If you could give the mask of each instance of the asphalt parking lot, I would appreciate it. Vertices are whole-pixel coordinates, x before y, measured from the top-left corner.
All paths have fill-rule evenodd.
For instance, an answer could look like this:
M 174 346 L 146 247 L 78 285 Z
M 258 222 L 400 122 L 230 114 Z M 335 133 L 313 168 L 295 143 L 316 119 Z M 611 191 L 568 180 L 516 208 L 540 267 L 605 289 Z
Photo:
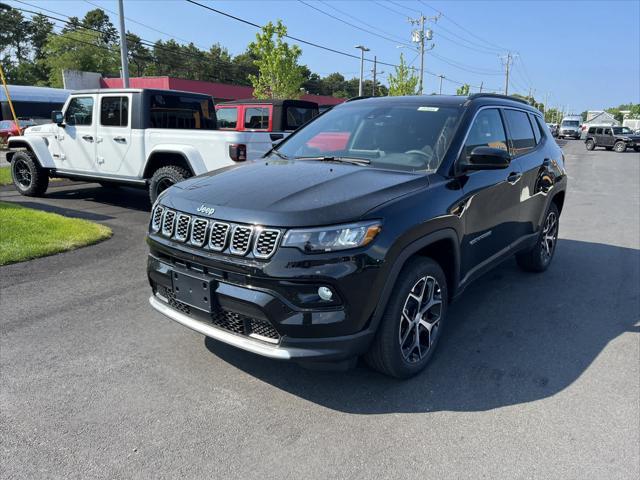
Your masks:
M 450 310 L 449 321 L 433 360 L 426 372 L 404 383 L 389 379 L 360 366 L 348 372 L 316 372 L 262 358 L 207 340 L 152 311 L 148 303 L 145 234 L 149 206 L 145 192 L 127 189 L 107 190 L 92 184 L 54 186 L 43 199 L 22 198 L 9 187 L 0 190 L 0 199 L 98 221 L 113 228 L 113 238 L 94 247 L 0 268 L 0 345 L 1 469 L 3 478 L 413 478 L 481 478 L 636 479 L 640 477 L 640 153 L 587 152 L 580 141 L 565 141 L 564 146 L 570 180 L 555 260 L 549 271 L 539 275 L 522 273 L 511 259 L 472 286 Z

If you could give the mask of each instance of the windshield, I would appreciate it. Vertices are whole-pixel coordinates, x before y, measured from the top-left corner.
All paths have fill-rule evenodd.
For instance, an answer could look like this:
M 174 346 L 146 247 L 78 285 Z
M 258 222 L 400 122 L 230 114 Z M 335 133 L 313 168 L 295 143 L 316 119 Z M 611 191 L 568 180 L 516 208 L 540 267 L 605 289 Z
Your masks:
M 6 120 L 8 121 L 0 121 L 0 129 L 9 129 L 13 127 L 13 121 L 10 121 Z
M 631 134 L 633 133 L 632 130 L 627 127 L 613 127 L 612 129 L 614 134 Z
M 289 158 L 312 157 L 325 157 L 369 160 L 367 167 L 413 171 L 433 171 L 438 168 L 449 146 L 457 127 L 461 112 L 461 108 L 397 103 L 393 105 L 384 105 L 363 103 L 334 108 L 293 135 L 277 148 L 278 153 Z
M 564 127 L 578 127 L 579 125 L 579 121 L 575 120 L 565 120 L 567 121 L 562 121 L 562 124 L 560 124 Z

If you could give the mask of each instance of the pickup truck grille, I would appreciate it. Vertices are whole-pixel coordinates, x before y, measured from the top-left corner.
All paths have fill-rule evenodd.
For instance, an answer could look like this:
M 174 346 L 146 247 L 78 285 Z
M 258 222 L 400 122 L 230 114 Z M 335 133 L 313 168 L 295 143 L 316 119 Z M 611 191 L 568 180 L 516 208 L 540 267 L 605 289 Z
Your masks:
M 251 253 L 256 259 L 268 259 L 275 253 L 282 235 L 282 231 L 274 228 L 255 227 L 251 225 L 231 224 L 189 215 L 158 205 L 153 211 L 151 221 L 151 232 L 194 246 L 217 252 L 224 252 L 239 256 L 245 256 Z

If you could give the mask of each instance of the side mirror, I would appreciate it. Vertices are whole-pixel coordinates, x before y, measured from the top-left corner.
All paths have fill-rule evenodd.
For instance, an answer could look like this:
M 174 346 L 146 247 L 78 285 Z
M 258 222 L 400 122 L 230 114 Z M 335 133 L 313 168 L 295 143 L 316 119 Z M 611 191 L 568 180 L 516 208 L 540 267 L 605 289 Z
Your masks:
M 510 164 L 511 158 L 508 152 L 502 149 L 484 146 L 479 146 L 474 148 L 469 157 L 468 161 L 462 164 L 464 170 L 491 170 L 507 168 Z
M 60 111 L 52 111 L 51 116 L 51 121 L 56 124 L 58 125 L 62 125 L 64 121 L 64 117 L 62 112 Z

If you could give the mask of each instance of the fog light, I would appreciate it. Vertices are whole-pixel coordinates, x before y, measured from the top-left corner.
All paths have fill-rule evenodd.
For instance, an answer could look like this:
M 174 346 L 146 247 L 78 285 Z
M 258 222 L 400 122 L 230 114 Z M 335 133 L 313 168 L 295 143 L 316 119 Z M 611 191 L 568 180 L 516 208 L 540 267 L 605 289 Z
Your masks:
M 333 293 L 331 289 L 330 288 L 325 286 L 322 286 L 318 288 L 318 296 L 323 300 L 328 301 L 332 300 Z

